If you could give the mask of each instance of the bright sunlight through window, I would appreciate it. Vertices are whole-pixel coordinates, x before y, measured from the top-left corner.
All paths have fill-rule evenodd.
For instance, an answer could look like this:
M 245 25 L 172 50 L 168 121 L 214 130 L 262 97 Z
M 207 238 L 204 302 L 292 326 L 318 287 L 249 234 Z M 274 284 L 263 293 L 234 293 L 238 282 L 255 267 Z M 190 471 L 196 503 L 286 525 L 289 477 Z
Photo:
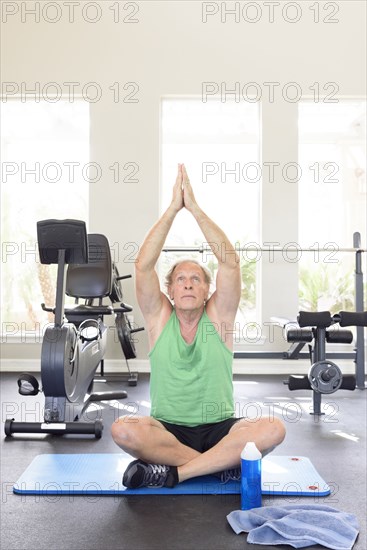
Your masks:
M 353 248 L 353 232 L 361 233 L 362 246 L 366 247 L 367 224 L 366 217 L 366 105 L 364 101 L 348 100 L 341 100 L 335 104 L 302 102 L 299 107 L 299 158 L 303 176 L 299 184 L 299 235 L 300 241 L 315 251 L 303 256 L 299 265 L 299 286 L 300 308 L 312 311 L 329 310 L 333 313 L 342 310 L 354 310 L 354 280 L 353 276 L 355 257 L 352 253 L 339 253 L 339 248 Z
M 1 292 L 2 296 L 2 332 L 8 335 L 26 331 L 42 331 L 42 326 L 50 320 L 41 309 L 41 301 L 53 307 L 55 298 L 55 269 L 40 264 L 38 259 L 36 225 L 37 221 L 50 218 L 62 219 L 71 218 L 88 221 L 89 135 L 89 106 L 85 102 L 77 101 L 73 103 L 61 101 L 54 103 L 13 101 L 2 104 L 2 141 L 1 145 L 2 159 L 1 220 L 2 250 Z

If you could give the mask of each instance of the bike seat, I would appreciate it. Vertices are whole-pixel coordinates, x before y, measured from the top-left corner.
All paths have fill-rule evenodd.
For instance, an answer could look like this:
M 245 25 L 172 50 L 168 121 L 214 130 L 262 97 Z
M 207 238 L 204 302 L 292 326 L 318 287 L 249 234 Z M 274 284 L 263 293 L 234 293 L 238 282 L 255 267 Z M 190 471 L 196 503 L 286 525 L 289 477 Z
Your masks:
M 114 313 L 113 307 L 106 305 L 78 305 L 71 308 L 65 308 L 65 315 L 67 318 L 71 315 L 86 316 L 93 315 L 110 315 Z

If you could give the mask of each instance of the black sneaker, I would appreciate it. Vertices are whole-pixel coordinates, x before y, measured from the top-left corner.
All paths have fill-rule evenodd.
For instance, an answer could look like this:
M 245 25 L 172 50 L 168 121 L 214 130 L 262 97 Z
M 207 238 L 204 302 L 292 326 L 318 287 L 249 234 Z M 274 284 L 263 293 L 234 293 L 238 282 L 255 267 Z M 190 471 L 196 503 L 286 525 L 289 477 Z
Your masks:
M 220 481 L 223 485 L 229 481 L 234 481 L 239 482 L 241 479 L 241 467 L 236 467 L 238 468 L 228 469 L 218 473 L 217 475 L 220 479 Z
M 133 489 L 152 486 L 157 487 L 163 487 L 163 486 L 171 488 L 175 486 L 178 482 L 177 468 L 164 465 L 150 464 L 140 460 L 135 460 L 129 464 L 124 473 L 122 482 L 125 487 Z

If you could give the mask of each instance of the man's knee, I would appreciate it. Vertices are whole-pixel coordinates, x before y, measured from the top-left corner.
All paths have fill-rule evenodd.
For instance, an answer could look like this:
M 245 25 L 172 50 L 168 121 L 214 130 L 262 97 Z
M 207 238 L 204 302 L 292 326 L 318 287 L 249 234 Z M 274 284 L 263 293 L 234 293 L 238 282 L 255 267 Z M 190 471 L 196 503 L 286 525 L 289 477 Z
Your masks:
M 286 434 L 286 430 L 283 421 L 276 417 L 272 416 L 263 416 L 253 423 L 246 420 L 243 420 L 245 426 L 249 426 L 250 424 L 254 424 L 261 435 L 261 439 L 268 442 L 270 450 L 266 452 L 270 452 L 284 440 Z M 242 422 L 241 420 L 239 424 Z
M 128 452 L 137 452 L 141 446 L 142 438 L 142 431 L 144 427 L 144 423 L 137 418 L 135 418 L 133 423 L 130 418 L 122 416 L 111 425 L 111 435 L 116 444 Z
M 273 436 L 275 440 L 275 445 L 279 445 L 284 439 L 286 434 L 286 430 L 285 425 L 281 420 L 277 418 L 273 418 L 271 424 L 271 429 L 273 433 Z
M 259 427 L 263 432 L 264 437 L 269 440 L 270 445 L 274 447 L 278 445 L 284 440 L 286 432 L 284 423 L 279 418 L 273 417 L 265 417 L 260 418 L 260 423 Z

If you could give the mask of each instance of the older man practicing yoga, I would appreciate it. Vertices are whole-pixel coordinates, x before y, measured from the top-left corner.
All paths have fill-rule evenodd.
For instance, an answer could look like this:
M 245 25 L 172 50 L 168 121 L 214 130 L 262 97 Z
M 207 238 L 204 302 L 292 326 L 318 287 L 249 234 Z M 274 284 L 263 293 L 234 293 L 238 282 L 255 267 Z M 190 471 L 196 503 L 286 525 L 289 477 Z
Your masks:
M 117 445 L 137 459 L 129 464 L 123 476 L 123 483 L 128 489 L 152 485 L 171 487 L 187 479 L 201 475 L 217 473 L 224 480 L 239 479 L 240 454 L 247 441 L 254 441 L 261 452 L 265 454 L 281 443 L 285 435 L 284 424 L 278 419 L 263 416 L 255 421 L 244 418 L 235 418 L 232 376 L 234 322 L 240 298 L 241 280 L 239 257 L 225 234 L 198 206 L 184 165 L 179 165 L 170 206 L 149 232 L 142 245 L 136 261 L 136 287 L 137 297 L 149 336 L 151 372 L 150 382 L 151 400 L 151 416 L 134 417 L 122 416 L 112 425 L 112 435 Z M 215 290 L 209 298 L 210 274 L 205 267 L 192 260 L 180 261 L 172 267 L 167 277 L 167 295 L 161 291 L 155 267 L 174 219 L 183 207 L 194 217 L 218 261 Z

